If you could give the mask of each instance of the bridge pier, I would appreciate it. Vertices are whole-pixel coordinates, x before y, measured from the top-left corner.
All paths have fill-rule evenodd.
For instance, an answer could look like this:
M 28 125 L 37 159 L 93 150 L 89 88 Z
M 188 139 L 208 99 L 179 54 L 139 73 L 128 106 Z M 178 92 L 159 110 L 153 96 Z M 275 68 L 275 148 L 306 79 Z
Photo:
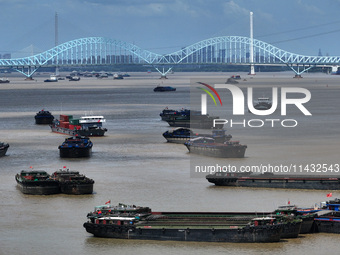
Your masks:
M 13 67 L 11 68 L 18 72 L 26 76 L 25 80 L 34 80 L 33 77 L 32 77 L 35 72 L 41 67 L 39 66 L 30 66 L 24 67 L 26 66 L 20 66 L 22 67 L 16 66 L 18 67 Z M 24 69 L 27 68 L 27 70 Z
M 156 67 L 154 67 L 161 75 L 160 79 L 167 79 L 166 75 L 172 70 L 172 67 L 171 67 L 167 69 L 169 70 L 165 71 L 163 66 L 163 71 L 161 71 Z
M 250 73 L 249 71 L 248 75 L 255 75 L 256 74 L 255 71 L 255 66 L 256 65 L 252 64 L 250 66 Z
M 291 64 L 287 63 L 287 65 L 295 74 L 296 75 L 292 78 L 302 78 L 302 75 L 301 74 L 305 72 L 314 67 L 314 65 L 309 65 L 307 68 L 304 64 L 303 66 L 303 70 L 301 71 L 300 72 L 300 67 L 297 63 L 297 69 L 298 70 L 294 69 L 293 64 Z
M 332 66 L 332 70 L 331 73 L 334 74 L 338 74 L 338 70 L 339 66 Z

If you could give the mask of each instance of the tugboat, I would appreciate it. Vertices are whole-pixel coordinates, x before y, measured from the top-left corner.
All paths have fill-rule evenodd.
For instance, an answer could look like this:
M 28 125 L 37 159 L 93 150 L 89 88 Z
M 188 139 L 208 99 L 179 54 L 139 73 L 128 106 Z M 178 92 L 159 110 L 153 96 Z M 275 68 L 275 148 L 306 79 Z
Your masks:
M 68 194 L 76 195 L 87 194 L 92 194 L 93 190 L 94 180 L 89 178 L 84 175 L 81 174 L 77 171 L 69 171 L 69 169 L 63 170 L 60 169 L 52 174 L 52 175 L 59 183 L 61 193 Z
M 153 212 L 147 207 L 128 206 L 121 204 L 117 207 L 107 205 L 96 207 L 94 212 L 87 214 L 88 221 L 83 224 L 87 232 L 92 234 L 97 237 L 128 239 L 173 241 L 189 241 L 251 243 L 276 242 L 280 241 L 282 231 L 284 224 L 276 222 L 275 218 L 269 217 L 259 217 L 247 221 L 247 223 L 233 219 L 231 221 L 229 213 L 207 212 Z
M 107 122 L 103 116 L 82 116 L 79 118 L 75 118 L 71 115 L 60 115 L 59 120 L 55 119 L 50 126 L 52 131 L 53 132 L 70 135 L 91 136 L 104 136 L 107 129 L 102 126 L 104 122 Z
M 56 194 L 60 193 L 60 191 L 59 182 L 50 176 L 47 172 L 39 170 L 35 170 L 29 171 L 22 170 L 20 173 L 16 174 L 15 178 L 17 183 L 17 185 L 21 192 L 25 194 L 40 195 L 45 195 Z
M 218 186 L 250 187 L 265 188 L 272 188 L 295 189 L 305 189 L 328 190 L 340 190 L 340 178 L 336 177 L 327 176 L 297 175 L 292 176 L 284 175 L 274 175 L 273 173 L 255 174 L 250 173 L 252 172 L 244 173 L 225 173 L 217 172 L 219 173 L 210 174 L 205 177 L 209 182 L 213 183 Z
M 5 155 L 9 147 L 9 144 L 8 143 L 0 142 L 0 157 L 2 156 L 6 156 Z
M 60 153 L 60 157 L 63 158 L 71 158 L 86 157 L 90 157 L 92 152 L 92 148 L 93 144 L 88 137 L 80 136 L 74 136 L 72 137 L 66 138 L 64 142 L 58 147 Z
M 154 92 L 169 92 L 176 91 L 176 88 L 174 88 L 170 86 L 162 86 L 158 85 L 155 89 L 154 87 Z
M 247 145 L 242 145 L 237 141 L 230 141 L 230 138 L 223 141 L 225 142 L 219 141 L 212 137 L 206 137 L 202 136 L 202 137 L 193 138 L 183 144 L 186 146 L 190 153 L 198 154 L 206 156 L 222 158 L 243 158 L 247 147 Z
M 35 123 L 38 124 L 52 124 L 52 123 L 54 119 L 54 117 L 49 111 L 45 111 L 43 108 L 42 110 L 38 112 L 35 116 Z

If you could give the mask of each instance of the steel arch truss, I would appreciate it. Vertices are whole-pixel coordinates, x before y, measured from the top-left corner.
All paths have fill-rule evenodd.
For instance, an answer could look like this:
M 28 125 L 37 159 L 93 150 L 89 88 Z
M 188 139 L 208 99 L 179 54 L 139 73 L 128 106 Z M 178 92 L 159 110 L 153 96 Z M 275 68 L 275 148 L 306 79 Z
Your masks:
M 67 66 L 129 64 L 165 65 L 186 64 L 252 64 L 284 64 L 288 66 L 295 72 L 299 74 L 317 65 L 339 65 L 340 61 L 340 57 L 334 56 L 306 56 L 293 53 L 283 50 L 265 42 L 259 40 L 253 39 L 254 58 L 251 62 L 250 57 L 251 38 L 238 36 L 224 36 L 212 38 L 195 43 L 180 50 L 169 54 L 163 55 L 157 54 L 140 48 L 136 45 L 121 41 L 102 37 L 90 37 L 73 40 L 59 45 L 42 53 L 22 58 L 10 59 L 0 59 L 0 67 L 11 67 L 24 74 L 29 77 L 41 66 Z M 302 72 L 294 70 L 293 66 L 304 67 Z

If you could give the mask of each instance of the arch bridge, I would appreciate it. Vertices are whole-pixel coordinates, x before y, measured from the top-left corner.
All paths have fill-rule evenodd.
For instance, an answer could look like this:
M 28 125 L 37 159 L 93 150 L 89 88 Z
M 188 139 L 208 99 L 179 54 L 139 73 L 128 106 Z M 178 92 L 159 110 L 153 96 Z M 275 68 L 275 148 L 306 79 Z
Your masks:
M 203 40 L 169 54 L 157 54 L 147 50 L 144 50 L 133 44 L 122 41 L 101 37 L 90 37 L 77 39 L 63 43 L 44 52 L 31 56 L 21 58 L 7 59 L 0 59 L 0 67 L 10 67 L 30 78 L 41 66 L 77 66 L 100 65 L 133 64 L 152 65 L 163 75 L 170 71 L 174 65 L 183 64 L 230 64 L 253 65 L 288 65 L 298 76 L 313 67 L 318 66 L 336 66 L 340 64 L 340 56 L 307 56 L 293 53 L 283 50 L 263 41 L 240 36 L 223 36 Z M 159 66 L 168 66 L 168 70 L 163 72 L 158 69 Z M 250 48 L 253 47 L 253 59 L 251 59 Z

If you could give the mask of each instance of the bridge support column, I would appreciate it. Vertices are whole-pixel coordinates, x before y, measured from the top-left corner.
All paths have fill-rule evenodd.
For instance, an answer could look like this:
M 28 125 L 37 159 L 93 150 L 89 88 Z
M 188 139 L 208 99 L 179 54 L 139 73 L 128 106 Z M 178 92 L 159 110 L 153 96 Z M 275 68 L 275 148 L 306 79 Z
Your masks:
M 295 69 L 294 68 L 292 64 L 291 65 L 287 63 L 287 65 L 295 74 L 296 75 L 292 78 L 302 78 L 302 75 L 301 74 L 305 72 L 314 67 L 315 66 L 311 65 L 307 67 L 304 65 L 303 64 L 303 69 L 304 70 L 300 71 L 300 67 L 301 66 L 297 65 L 297 70 Z
M 338 74 L 338 70 L 339 66 L 332 66 L 332 70 L 331 73 L 334 74 Z
M 38 66 L 30 66 L 26 67 L 27 69 L 26 71 L 24 66 L 21 67 L 12 67 L 15 71 L 20 72 L 22 74 L 26 76 L 25 80 L 33 80 L 32 76 L 33 76 L 34 73 L 38 70 L 40 66 L 36 67 Z
M 165 71 L 163 66 L 163 71 L 160 71 L 156 66 L 155 68 L 161 75 L 160 79 L 167 79 L 166 75 L 171 71 L 172 67 L 168 68 L 169 69 L 167 71 Z
M 255 66 L 256 65 L 252 64 L 250 66 L 250 73 L 249 71 L 248 75 L 255 75 L 256 74 L 255 71 Z

